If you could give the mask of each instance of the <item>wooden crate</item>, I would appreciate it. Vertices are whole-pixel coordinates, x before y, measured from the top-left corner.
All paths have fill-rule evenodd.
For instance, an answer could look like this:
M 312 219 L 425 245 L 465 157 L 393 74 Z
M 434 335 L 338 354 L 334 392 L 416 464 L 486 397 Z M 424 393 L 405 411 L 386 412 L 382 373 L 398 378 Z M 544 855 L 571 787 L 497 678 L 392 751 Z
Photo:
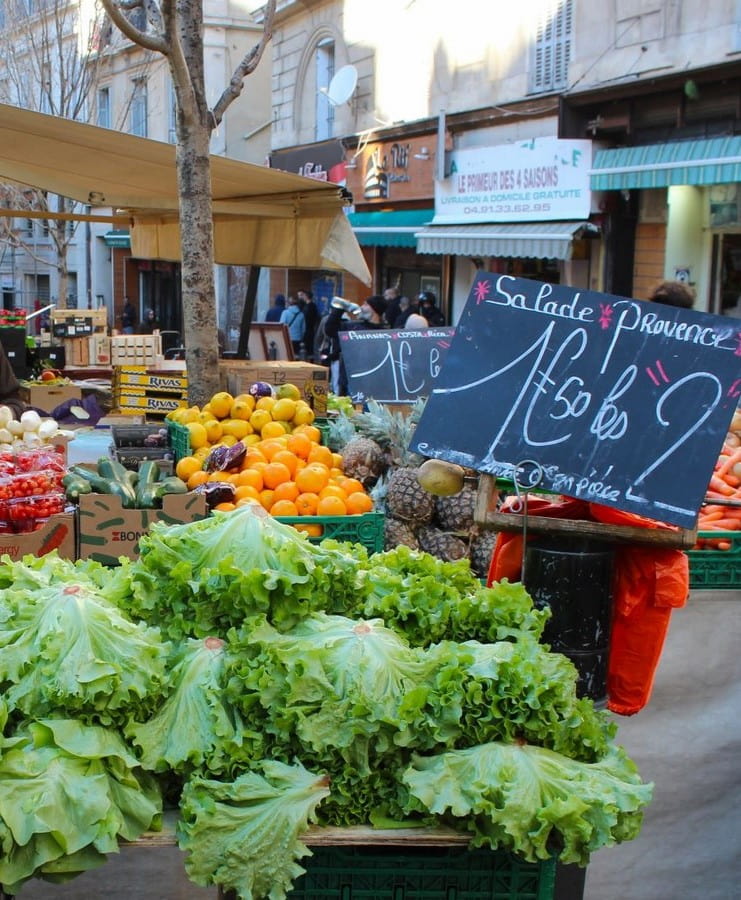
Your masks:
M 62 342 L 65 352 L 65 366 L 74 367 L 85 367 L 91 365 L 90 348 L 90 340 L 88 337 L 64 338 Z
M 88 337 L 94 334 L 104 334 L 107 330 L 107 309 L 102 308 L 98 309 L 56 309 L 51 311 L 51 317 L 52 333 L 55 337 L 62 338 Z
M 116 335 L 111 337 L 111 362 L 113 366 L 156 366 L 157 358 L 162 356 L 162 339 L 158 331 L 150 335 Z

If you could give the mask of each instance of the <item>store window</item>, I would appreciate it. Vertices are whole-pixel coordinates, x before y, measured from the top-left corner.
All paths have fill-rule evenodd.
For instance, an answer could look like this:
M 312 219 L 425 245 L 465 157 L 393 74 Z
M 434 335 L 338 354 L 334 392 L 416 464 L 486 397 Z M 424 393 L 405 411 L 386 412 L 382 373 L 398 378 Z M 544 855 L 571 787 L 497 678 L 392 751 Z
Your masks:
M 568 87 L 568 71 L 573 35 L 573 0 L 542 0 L 535 18 L 535 32 L 533 41 L 532 58 L 530 77 L 530 92 L 535 93 L 552 91 Z

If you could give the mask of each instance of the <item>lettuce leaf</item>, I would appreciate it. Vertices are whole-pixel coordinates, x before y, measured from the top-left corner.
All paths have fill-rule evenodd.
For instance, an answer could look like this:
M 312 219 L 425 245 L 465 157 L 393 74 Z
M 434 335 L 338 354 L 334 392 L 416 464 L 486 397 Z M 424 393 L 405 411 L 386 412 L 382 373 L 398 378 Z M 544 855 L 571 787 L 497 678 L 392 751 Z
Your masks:
M 216 885 L 235 891 L 240 900 L 257 900 L 268 897 L 272 900 L 284 900 L 295 879 L 305 871 L 297 861 L 312 853 L 299 839 L 313 817 L 316 806 L 329 794 L 327 777 L 309 772 L 299 762 L 291 766 L 276 761 L 263 761 L 259 767 L 262 773 L 249 772 L 229 783 L 193 777 L 184 787 L 181 804 L 181 819 L 178 825 L 178 844 L 186 854 L 185 866 L 191 880 L 202 886 Z
M 159 826 L 162 806 L 157 783 L 139 768 L 136 759 L 116 732 L 99 726 L 88 726 L 75 720 L 50 719 L 27 723 L 12 738 L 0 739 L 0 881 L 6 891 L 13 895 L 28 878 L 52 876 L 54 880 L 70 877 L 105 861 L 105 854 L 118 851 L 118 838 L 133 840 L 149 828 Z
M 215 638 L 208 638 L 203 641 L 191 639 L 183 644 L 174 655 L 168 678 L 172 691 L 155 715 L 144 723 L 130 721 L 124 728 L 125 735 L 141 750 L 140 763 L 144 768 L 157 772 L 171 771 L 188 774 L 194 767 L 204 766 L 212 774 L 222 774 L 235 750 L 240 746 L 243 726 L 239 716 L 224 696 L 224 679 L 226 648 L 225 641 Z
M 266 514 L 260 514 L 254 505 L 248 505 L 227 514 L 217 513 L 198 522 L 172 526 L 156 525 L 140 541 L 140 558 L 127 569 L 131 593 L 128 609 L 133 617 L 161 622 L 168 635 L 177 640 L 187 637 L 204 638 L 214 634 L 225 634 L 230 627 L 240 627 L 249 617 L 266 617 L 277 629 L 286 630 L 315 610 L 340 611 L 355 591 L 358 560 L 341 545 L 335 547 L 312 544 L 304 534 Z
M 614 746 L 597 762 L 588 764 L 572 760 L 546 749 L 522 744 L 489 743 L 480 746 L 429 757 L 417 757 L 402 777 L 416 803 L 410 802 L 410 811 L 421 808 L 444 818 L 449 824 L 471 832 L 473 846 L 505 847 L 531 861 L 548 858 L 556 851 L 562 862 L 586 865 L 593 851 L 637 836 L 642 820 L 642 808 L 650 802 L 653 786 L 641 783 L 634 765 L 620 748 Z

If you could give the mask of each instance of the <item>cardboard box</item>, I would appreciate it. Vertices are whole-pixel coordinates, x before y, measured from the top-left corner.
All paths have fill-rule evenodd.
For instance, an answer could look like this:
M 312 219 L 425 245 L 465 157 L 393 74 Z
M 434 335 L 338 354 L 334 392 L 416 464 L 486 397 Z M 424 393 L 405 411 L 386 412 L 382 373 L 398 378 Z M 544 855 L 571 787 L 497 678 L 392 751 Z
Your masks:
M 208 511 L 205 496 L 192 492 L 186 494 L 165 495 L 162 509 L 124 509 L 119 496 L 100 494 L 81 495 L 79 499 L 78 552 L 79 559 L 92 559 L 106 565 L 117 565 L 119 557 L 124 556 L 134 560 L 138 555 L 139 540 L 155 521 L 176 524 L 194 521 L 205 517 Z
M 32 406 L 44 411 L 50 413 L 59 405 L 70 400 L 81 400 L 82 392 L 80 388 L 73 385 L 61 385 L 47 386 L 43 384 L 22 385 L 19 392 L 21 399 Z
M 7 554 L 13 561 L 22 559 L 25 555 L 42 556 L 56 549 L 60 557 L 72 560 L 76 559 L 75 517 L 73 513 L 62 513 L 51 517 L 39 530 L 21 534 L 0 534 L 0 556 Z
M 325 415 L 327 410 L 327 396 L 329 388 L 329 369 L 323 366 L 297 361 L 270 361 L 222 360 L 219 365 L 221 389 L 235 395 L 246 392 L 253 382 L 264 381 L 276 387 L 288 383 L 296 385 L 302 393 L 303 398 L 311 405 L 317 415 Z

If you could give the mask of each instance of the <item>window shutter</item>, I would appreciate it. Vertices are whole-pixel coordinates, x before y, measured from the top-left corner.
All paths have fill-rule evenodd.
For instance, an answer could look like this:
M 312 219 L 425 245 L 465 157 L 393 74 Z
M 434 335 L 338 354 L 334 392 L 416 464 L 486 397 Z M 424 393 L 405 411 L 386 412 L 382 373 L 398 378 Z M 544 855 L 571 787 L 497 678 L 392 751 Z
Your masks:
M 573 0 L 552 0 L 543 4 L 536 21 L 533 45 L 531 80 L 531 92 L 543 92 L 565 87 L 568 82 L 568 67 L 571 47 L 573 15 Z

